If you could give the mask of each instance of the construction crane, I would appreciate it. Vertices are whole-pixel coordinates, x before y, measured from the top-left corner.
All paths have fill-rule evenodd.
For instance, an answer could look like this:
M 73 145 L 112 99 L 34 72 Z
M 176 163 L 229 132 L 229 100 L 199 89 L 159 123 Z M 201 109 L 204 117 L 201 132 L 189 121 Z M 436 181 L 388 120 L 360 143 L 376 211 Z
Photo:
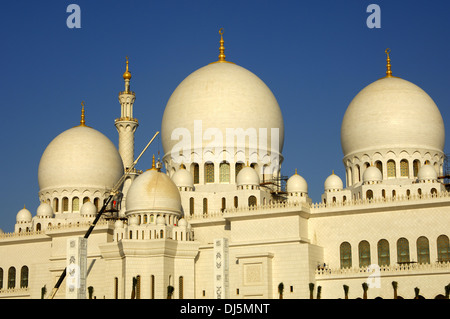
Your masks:
M 102 215 L 106 210 L 108 206 L 111 201 L 119 192 L 120 188 L 127 177 L 133 170 L 138 161 L 159 133 L 158 130 L 153 137 L 147 145 L 133 163 L 126 171 L 111 190 L 108 198 L 104 202 L 104 204 L 86 233 L 85 232 L 84 238 L 87 239 L 92 232 L 95 226 Z M 53 299 L 56 294 L 66 275 L 67 268 L 64 269 L 59 279 L 55 285 L 48 299 Z

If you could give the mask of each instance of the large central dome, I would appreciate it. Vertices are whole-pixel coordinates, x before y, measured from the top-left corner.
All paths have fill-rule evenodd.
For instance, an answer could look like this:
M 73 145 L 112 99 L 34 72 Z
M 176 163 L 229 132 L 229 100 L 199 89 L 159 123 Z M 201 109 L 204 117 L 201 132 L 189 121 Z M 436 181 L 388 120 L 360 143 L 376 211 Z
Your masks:
M 179 84 L 168 101 L 163 117 L 161 130 L 163 147 L 166 156 L 171 152 L 174 146 L 179 142 L 178 137 L 172 140 L 172 135 L 178 129 L 187 129 L 190 133 L 193 142 L 194 138 L 194 121 L 201 121 L 201 134 L 204 135 L 208 129 L 218 129 L 222 134 L 225 148 L 237 145 L 225 145 L 226 129 L 254 129 L 259 137 L 259 129 L 266 129 L 268 150 L 270 150 L 271 132 L 272 128 L 278 129 L 279 139 L 279 145 L 273 149 L 281 155 L 284 139 L 284 126 L 282 114 L 276 99 L 271 91 L 264 82 L 251 72 L 233 63 L 225 62 L 216 62 L 201 68 L 191 74 Z M 202 142 L 203 148 L 211 142 L 204 138 Z

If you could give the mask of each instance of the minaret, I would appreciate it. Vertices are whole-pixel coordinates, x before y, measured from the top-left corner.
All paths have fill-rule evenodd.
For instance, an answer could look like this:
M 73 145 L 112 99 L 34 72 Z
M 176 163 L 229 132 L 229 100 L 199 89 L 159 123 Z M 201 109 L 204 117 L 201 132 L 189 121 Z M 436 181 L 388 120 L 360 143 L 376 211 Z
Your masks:
M 133 117 L 133 106 L 135 99 L 135 93 L 131 91 L 130 86 L 131 73 L 129 71 L 129 64 L 128 57 L 126 57 L 126 70 L 123 76 L 125 84 L 125 90 L 119 93 L 119 101 L 121 105 L 121 117 L 115 120 L 115 125 L 119 134 L 119 150 L 124 166 L 125 171 L 134 161 L 134 134 L 138 126 L 138 120 Z

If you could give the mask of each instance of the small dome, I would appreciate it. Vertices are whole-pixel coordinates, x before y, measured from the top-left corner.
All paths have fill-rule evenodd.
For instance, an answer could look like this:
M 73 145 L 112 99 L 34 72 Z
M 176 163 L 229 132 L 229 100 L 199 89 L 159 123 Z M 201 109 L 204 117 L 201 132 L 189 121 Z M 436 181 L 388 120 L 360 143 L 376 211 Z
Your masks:
M 178 222 L 178 226 L 186 227 L 187 225 L 187 221 L 183 218 L 181 218 Z
M 37 209 L 37 216 L 42 217 L 47 217 L 52 218 L 53 216 L 53 210 L 51 206 L 48 203 L 44 202 L 43 201 Z
M 255 169 L 249 166 L 246 166 L 240 170 L 237 176 L 236 181 L 236 182 L 238 186 L 249 185 L 260 185 L 260 180 L 258 174 Z
M 324 185 L 324 187 L 325 191 L 338 190 L 342 190 L 343 188 L 343 183 L 340 177 L 334 174 L 334 172 L 325 180 Z
M 90 201 L 86 201 L 82 206 L 80 211 L 81 215 L 86 216 L 95 216 L 97 213 L 97 209 L 95 205 Z
M 437 180 L 437 173 L 433 166 L 428 164 L 425 164 L 419 169 L 418 176 L 419 181 L 433 180 Z
M 291 176 L 288 180 L 286 184 L 286 189 L 288 193 L 298 193 L 296 192 L 303 193 L 307 193 L 308 191 L 308 186 L 306 180 L 295 172 L 295 174 Z
M 191 188 L 194 186 L 194 182 L 192 174 L 188 171 L 182 166 L 181 168 L 174 173 L 172 177 L 172 181 L 174 182 L 177 187 L 187 187 Z
M 367 167 L 363 174 L 363 182 L 377 182 L 382 181 L 383 177 L 381 172 L 377 167 L 373 166 L 368 166 L 370 167 Z
M 16 222 L 19 223 L 31 222 L 32 220 L 32 215 L 29 210 L 24 207 L 24 208 L 19 211 L 16 216 Z
M 166 174 L 162 173 L 155 169 L 151 169 L 142 174 L 135 179 L 128 190 L 126 204 L 127 214 L 138 212 L 167 212 L 181 215 L 181 198 L 178 189 L 174 183 Z
M 165 218 L 162 216 L 158 216 L 156 220 L 156 224 L 159 225 L 165 225 Z

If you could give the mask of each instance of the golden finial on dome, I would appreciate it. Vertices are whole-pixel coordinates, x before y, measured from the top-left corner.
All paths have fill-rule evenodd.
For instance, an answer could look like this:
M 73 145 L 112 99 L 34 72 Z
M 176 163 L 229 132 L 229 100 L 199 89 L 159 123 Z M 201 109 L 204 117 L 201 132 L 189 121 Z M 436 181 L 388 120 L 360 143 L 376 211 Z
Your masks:
M 86 126 L 85 123 L 85 114 L 84 105 L 84 101 L 81 102 L 82 108 L 81 115 L 80 126 Z
M 386 77 L 392 77 L 392 73 L 390 59 L 389 53 L 392 51 L 388 48 L 385 50 L 385 52 L 387 56 L 387 60 L 386 73 Z
M 219 57 L 219 61 L 223 62 L 224 60 L 225 62 L 225 57 L 226 57 L 224 53 L 225 48 L 224 46 L 223 33 L 223 29 L 222 27 L 219 31 L 219 33 L 221 36 L 220 42 L 220 46 L 219 50 L 220 52 Z
M 130 72 L 129 71 L 129 64 L 128 55 L 126 58 L 126 70 L 124 74 L 123 75 L 124 80 L 130 80 L 131 78 L 132 77 Z
M 152 166 L 151 170 L 158 170 L 156 169 L 155 160 L 155 155 L 153 155 L 152 162 Z
M 297 168 L 295 168 L 295 174 L 293 175 L 298 175 L 297 170 Z

